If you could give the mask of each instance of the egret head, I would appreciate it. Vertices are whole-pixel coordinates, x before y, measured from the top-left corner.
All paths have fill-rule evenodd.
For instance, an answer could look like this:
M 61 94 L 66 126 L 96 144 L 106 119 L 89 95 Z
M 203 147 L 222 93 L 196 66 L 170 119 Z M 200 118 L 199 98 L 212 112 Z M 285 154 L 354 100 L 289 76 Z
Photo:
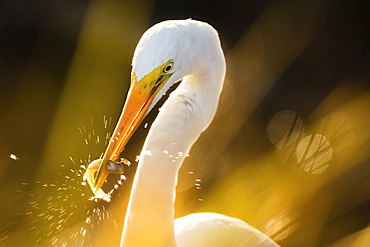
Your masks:
M 169 88 L 172 85 L 187 76 L 200 73 L 206 69 L 207 63 L 212 62 L 212 55 L 216 48 L 220 46 L 217 32 L 209 24 L 192 20 L 177 20 L 175 21 L 164 21 L 153 26 L 146 31 L 141 38 L 136 48 L 133 59 L 132 64 L 131 87 L 137 86 L 144 90 L 154 90 L 153 98 L 147 110 L 150 111 L 152 108 Z
M 209 68 L 209 64 L 215 61 L 213 58 L 215 49 L 221 51 L 217 32 L 209 25 L 202 22 L 190 20 L 180 20 L 176 21 L 165 21 L 157 24 L 147 30 L 140 39 L 135 51 L 132 63 L 131 84 L 121 116 L 102 160 L 100 168 L 97 173 L 96 181 L 93 191 L 95 192 L 101 187 L 109 173 L 108 168 L 109 162 L 117 159 L 132 135 L 145 117 L 159 100 L 174 83 L 181 80 L 186 76 L 190 76 L 201 73 Z

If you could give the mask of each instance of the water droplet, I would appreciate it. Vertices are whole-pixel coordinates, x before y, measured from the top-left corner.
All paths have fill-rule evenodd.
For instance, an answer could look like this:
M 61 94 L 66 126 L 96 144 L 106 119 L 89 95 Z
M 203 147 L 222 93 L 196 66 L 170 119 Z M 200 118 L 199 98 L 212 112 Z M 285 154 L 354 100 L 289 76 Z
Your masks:
M 14 160 L 18 160 L 18 157 L 14 154 L 10 154 L 10 156 L 9 157 Z

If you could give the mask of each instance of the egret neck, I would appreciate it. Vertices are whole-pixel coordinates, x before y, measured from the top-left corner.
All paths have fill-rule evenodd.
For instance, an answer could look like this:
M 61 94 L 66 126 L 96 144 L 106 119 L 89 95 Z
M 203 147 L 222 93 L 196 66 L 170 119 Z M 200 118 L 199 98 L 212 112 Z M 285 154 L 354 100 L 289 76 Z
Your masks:
M 209 63 L 218 67 L 213 69 L 211 65 L 202 74 L 186 76 L 181 83 L 164 104 L 150 130 L 141 154 L 132 189 L 128 209 L 126 215 L 121 245 L 126 247 L 141 246 L 176 246 L 174 235 L 174 203 L 178 172 L 184 159 L 188 154 L 190 148 L 197 139 L 202 131 L 207 128 L 213 117 L 217 108 L 218 100 L 222 87 L 225 70 L 223 56 L 218 60 Z

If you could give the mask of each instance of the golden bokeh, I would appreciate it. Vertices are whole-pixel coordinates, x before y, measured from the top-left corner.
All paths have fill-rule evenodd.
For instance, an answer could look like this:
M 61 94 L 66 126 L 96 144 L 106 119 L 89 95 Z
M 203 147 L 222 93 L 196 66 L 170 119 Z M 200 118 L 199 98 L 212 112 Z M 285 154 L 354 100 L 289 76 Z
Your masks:
M 343 59 L 338 54 L 338 62 L 327 59 L 334 44 L 327 45 L 326 40 L 336 40 L 336 27 L 331 27 L 331 20 L 336 18 L 335 8 L 319 1 L 271 1 L 259 11 L 254 20 L 235 43 L 226 48 L 227 74 L 218 112 L 213 122 L 195 144 L 180 171 L 175 211 L 177 217 L 196 212 L 216 212 L 240 218 L 270 236 L 282 246 L 353 246 L 358 247 L 367 246 L 370 240 L 369 220 L 370 98 L 368 79 L 362 69 L 364 59 L 355 60 L 362 66 L 344 63 L 347 50 L 343 50 Z M 61 31 L 65 40 L 71 35 L 60 24 L 68 25 L 82 19 L 79 29 L 75 27 L 76 44 L 70 61 L 62 61 L 60 66 L 50 63 L 53 47 L 36 47 L 18 78 L 12 94 L 4 95 L 1 102 L 6 106 L 0 113 L 4 116 L 0 125 L 0 175 L 2 179 L 0 190 L 4 203 L 0 204 L 2 212 L 0 234 L 0 246 L 118 246 L 120 239 L 131 185 L 136 165 L 134 161 L 140 150 L 155 113 L 149 115 L 130 142 L 123 155 L 131 160 L 132 166 L 126 168 L 125 177 L 111 175 L 105 189 L 112 192 L 111 203 L 90 201 L 91 191 L 82 179 L 87 164 L 102 155 L 121 110 L 130 82 L 131 59 L 136 45 L 143 32 L 152 24 L 154 12 L 166 11 L 155 7 L 155 2 L 144 0 L 134 1 L 92 0 L 86 8 L 86 13 L 79 18 L 78 9 L 68 12 L 66 7 L 62 15 L 56 10 L 64 6 L 61 0 L 51 5 L 44 25 Z M 38 46 L 48 44 L 60 34 L 39 33 Z M 312 91 L 310 80 L 320 80 L 321 86 Z M 220 24 L 220 37 L 225 37 L 231 26 L 223 29 Z M 362 44 L 361 37 L 349 37 L 357 44 Z M 348 57 L 355 56 L 358 50 L 354 50 Z M 299 64 L 308 70 L 298 70 Z M 64 67 L 65 73 L 55 73 Z M 13 78 L 5 80 L 11 86 Z M 166 19 L 178 16 L 167 14 Z M 193 17 L 179 15 L 179 19 Z M 212 24 L 212 18 L 203 18 Z

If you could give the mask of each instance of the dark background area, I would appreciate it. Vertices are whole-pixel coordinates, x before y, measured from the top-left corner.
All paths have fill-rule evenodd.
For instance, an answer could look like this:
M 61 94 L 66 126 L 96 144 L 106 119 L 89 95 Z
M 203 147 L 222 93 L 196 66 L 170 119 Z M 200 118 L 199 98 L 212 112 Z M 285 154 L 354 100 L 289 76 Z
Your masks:
M 152 25 L 163 20 L 190 18 L 207 22 L 218 30 L 228 64 L 226 92 L 220 103 L 221 109 L 213 124 L 192 150 L 180 179 L 192 171 L 203 181 L 201 191 L 180 182 L 176 212 L 180 216 L 199 211 L 215 211 L 239 217 L 273 237 L 283 246 L 363 246 L 361 240 L 367 236 L 370 216 L 369 153 L 370 106 L 369 97 L 369 5 L 367 1 L 304 1 L 243 1 L 239 0 L 219 1 L 139 1 L 135 3 L 114 1 L 6 0 L 0 3 L 0 179 L 1 211 L 0 246 L 62 246 L 63 242 L 78 246 L 103 246 L 96 238 L 99 227 L 81 226 L 88 215 L 92 220 L 101 221 L 96 213 L 91 215 L 93 208 L 124 212 L 136 164 L 126 170 L 127 181 L 112 198 L 120 203 L 91 202 L 87 200 L 89 189 L 81 186 L 81 176 L 71 180 L 71 169 L 78 173 L 79 165 L 96 158 L 104 151 L 104 142 L 86 146 L 85 140 L 93 129 L 103 137 L 112 130 L 120 112 L 129 85 L 130 63 L 135 46 L 143 32 Z M 291 147 L 289 139 L 298 144 L 306 135 L 326 132 L 332 149 L 330 165 L 326 172 L 316 175 L 291 166 L 303 166 L 297 150 L 300 144 Z M 232 191 L 223 192 L 221 184 L 237 184 L 236 173 L 243 174 L 247 177 L 234 192 L 243 193 L 242 187 L 257 199 L 241 199 L 232 203 Z M 147 129 L 141 128 L 124 152 L 124 156 L 133 161 L 140 151 Z M 269 130 L 275 115 L 283 111 L 289 111 L 288 118 L 278 123 L 289 127 L 275 139 Z M 112 229 L 111 245 L 118 243 L 124 216 L 122 212 Z M 278 203 L 262 191 L 275 192 L 277 196 L 291 194 L 291 204 Z M 279 218 L 283 227 L 276 231 L 263 227 Z M 75 199 L 74 214 L 64 215 L 62 210 Z M 275 215 L 286 210 L 291 211 L 289 224 Z M 57 190 L 57 186 L 77 191 L 66 195 Z M 145 122 L 150 124 L 156 116 L 153 112 Z M 339 110 L 349 117 L 336 119 Z M 60 214 L 64 222 L 52 224 Z M 218 204 L 211 200 L 218 196 L 222 197 Z M 106 128 L 103 119 L 112 119 Z M 80 232 L 75 237 L 69 238 L 72 232 Z M 11 159 L 10 154 L 15 154 L 19 159 Z M 80 228 L 87 230 L 86 235 Z

